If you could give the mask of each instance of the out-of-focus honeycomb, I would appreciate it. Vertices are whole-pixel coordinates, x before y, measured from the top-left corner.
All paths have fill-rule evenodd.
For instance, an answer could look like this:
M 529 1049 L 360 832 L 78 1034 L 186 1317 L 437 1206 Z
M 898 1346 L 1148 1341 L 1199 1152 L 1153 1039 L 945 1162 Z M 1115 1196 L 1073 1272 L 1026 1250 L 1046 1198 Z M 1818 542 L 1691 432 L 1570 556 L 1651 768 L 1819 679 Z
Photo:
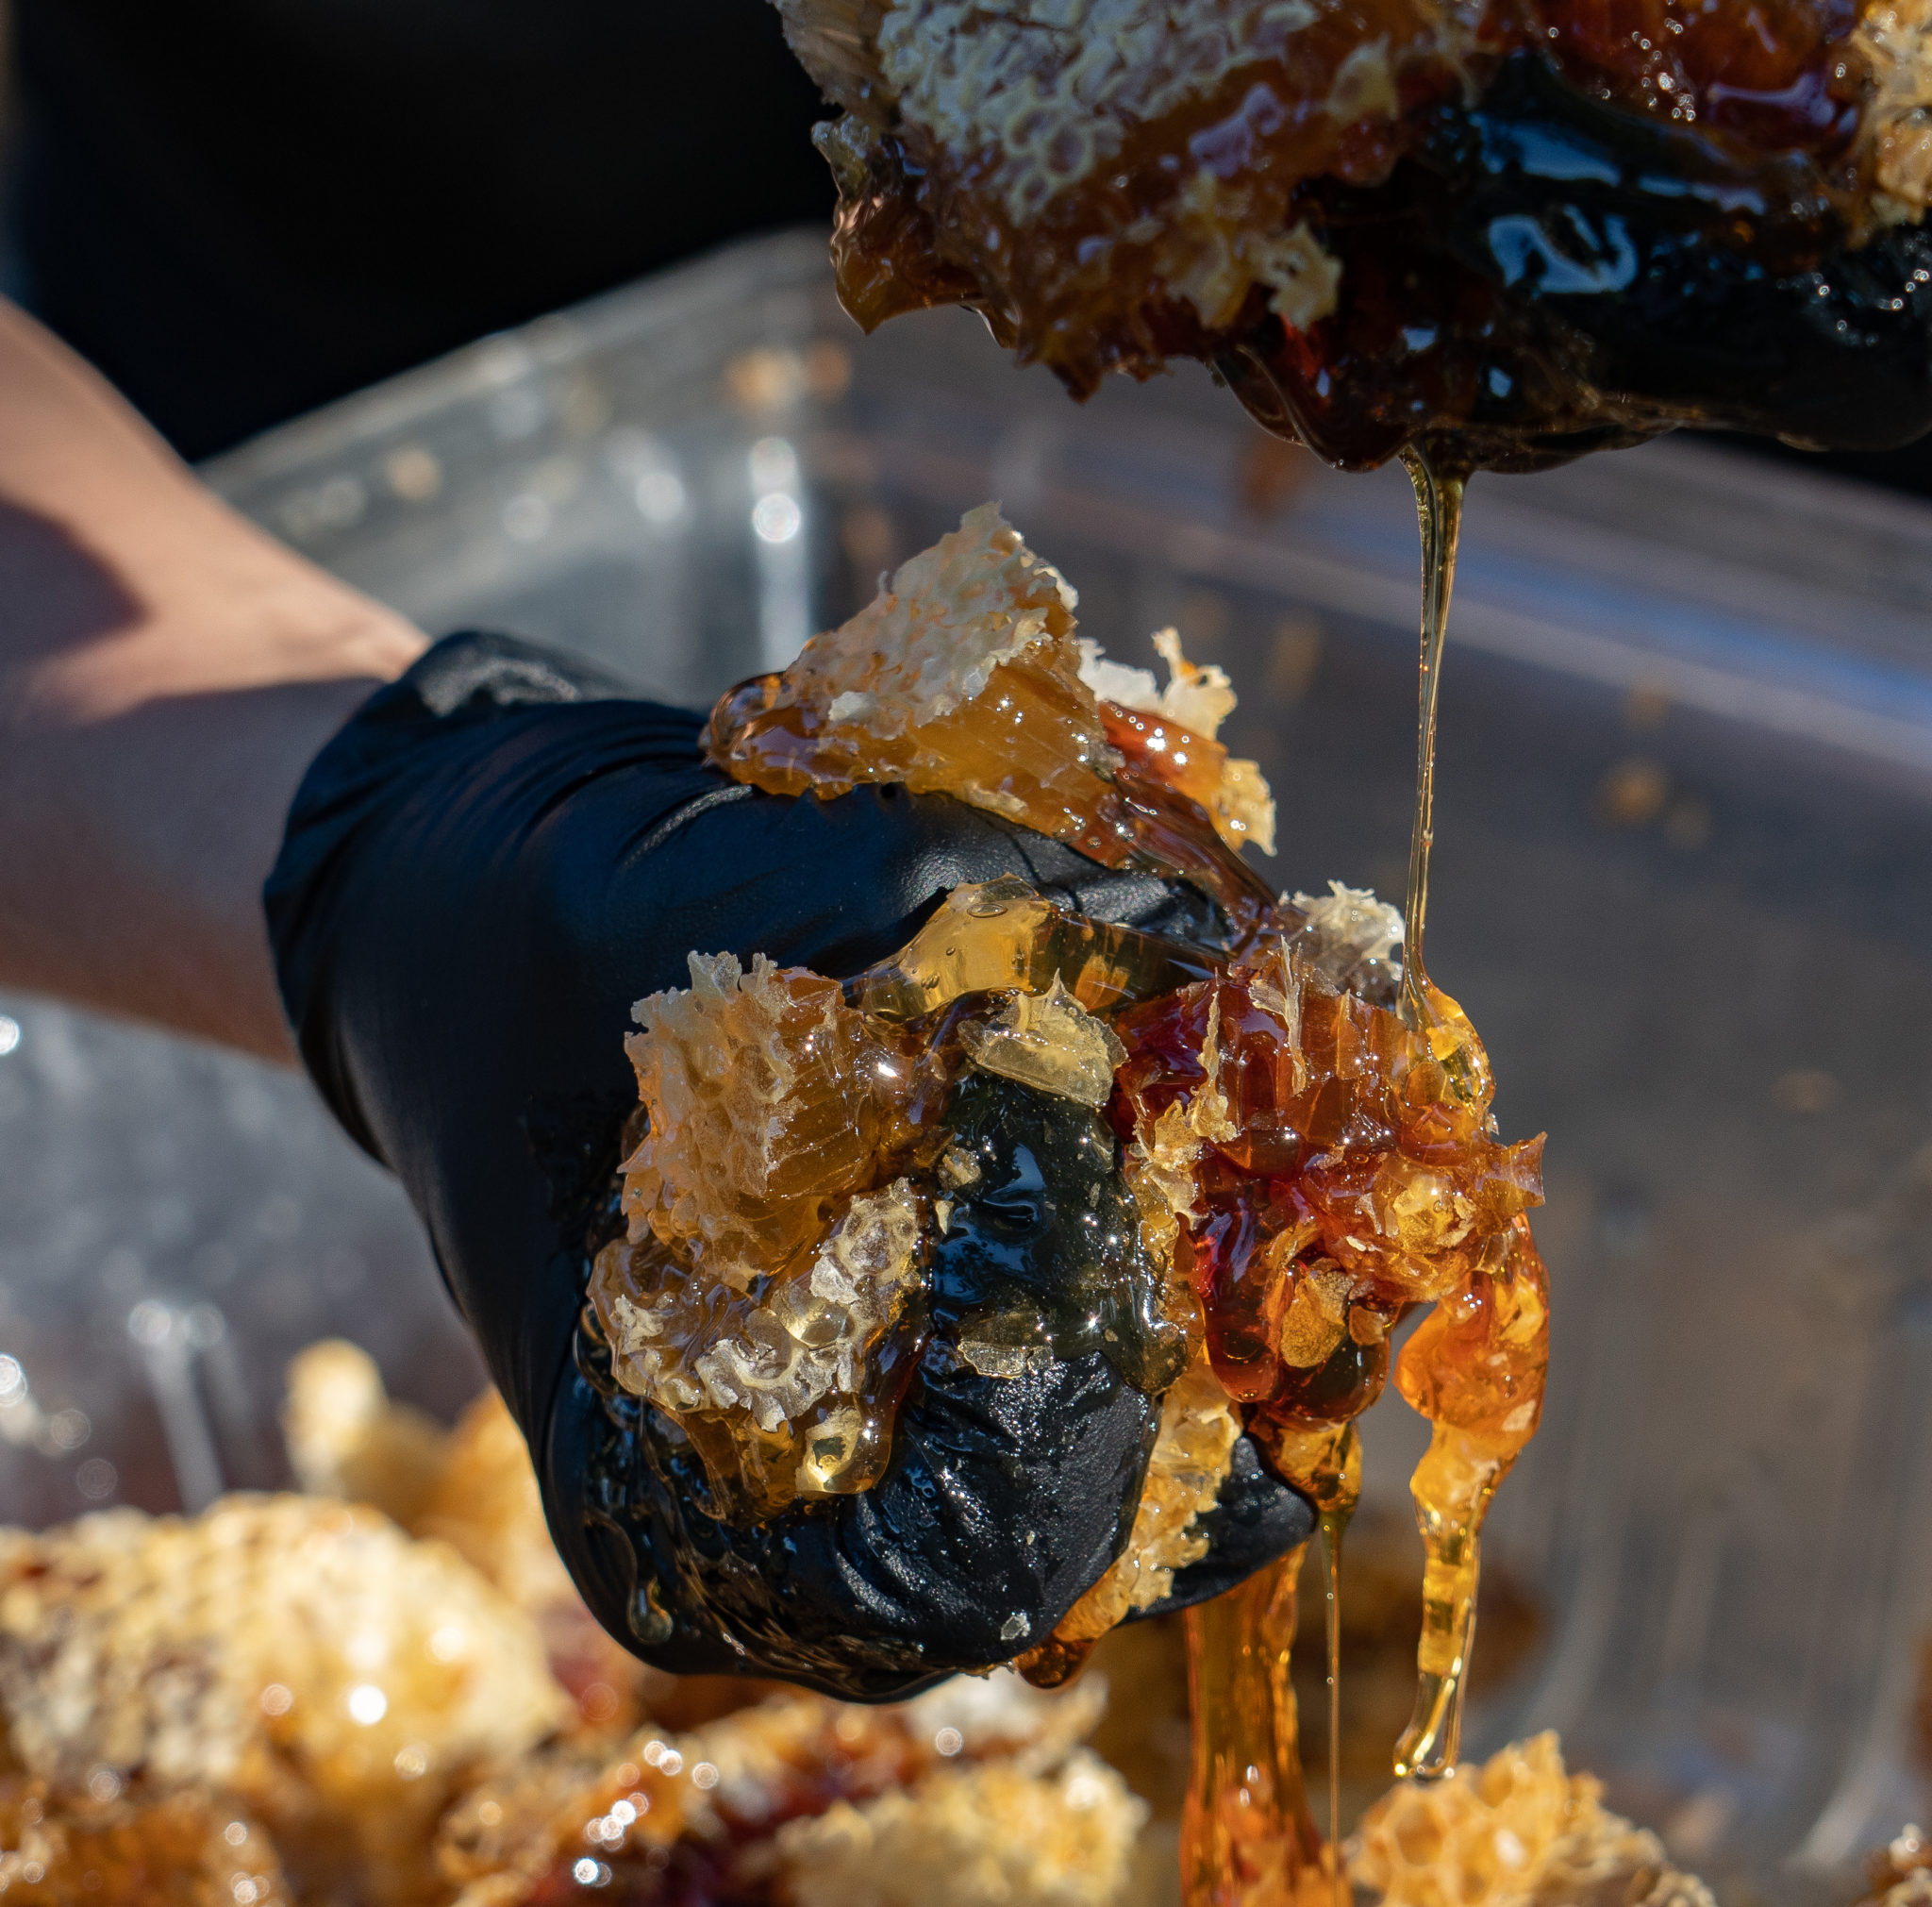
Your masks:
M 538 1484 L 521 1432 L 493 1388 L 477 1397 L 450 1431 L 387 1395 L 379 1371 L 368 1353 L 344 1340 L 324 1340 L 301 1352 L 290 1364 L 283 1417 L 292 1463 L 305 1490 L 369 1504 L 383 1511 L 415 1536 L 447 1543 L 538 1626 L 553 1674 L 576 1702 L 582 1726 L 620 1733 L 641 1718 L 641 1690 L 649 1673 L 597 1624 L 576 1593 L 548 1534 Z
M 117 1778 L 102 1769 L 86 1795 L 53 1797 L 44 1782 L 13 1776 L 0 1782 L 0 1897 L 14 1907 L 294 1907 L 274 1848 L 262 1832 L 240 1808 L 210 1792 L 188 1789 L 151 1798 L 123 1793 Z
M 1480 1767 L 1464 1764 L 1440 1782 L 1401 1782 L 1365 1815 L 1351 1850 L 1350 1878 L 1378 1895 L 1382 1907 L 1714 1907 L 1703 1882 L 1671 1866 L 1658 1838 L 1601 1806 L 1601 1784 L 1591 1776 L 1567 1774 L 1555 1733 L 1546 1732 L 1501 1750 Z
M 918 1900 L 921 1906 L 1073 1907 L 1113 1898 L 1145 1812 L 1114 1772 L 1077 1748 L 1105 1703 L 1099 1686 L 1050 1697 L 1005 1670 L 983 1681 L 959 1678 L 907 1704 L 858 1708 L 791 1690 L 686 1734 L 644 1729 L 599 1765 L 541 1757 L 476 1788 L 445 1821 L 439 1855 L 444 1875 L 462 1887 L 455 1907 L 534 1907 L 585 1886 L 617 1899 L 790 1902 L 836 1899 L 867 1845 L 876 1851 L 857 1899 Z M 1030 1848 L 996 1848 L 976 1865 L 961 1836 L 974 1808 L 982 1810 L 977 1843 L 1027 1837 Z M 896 1863 L 913 1882 L 906 1850 L 916 1846 L 925 1865 L 917 1892 L 902 1894 L 885 1868 Z M 1079 1803 L 1056 1833 L 1043 1824 Z M 806 1832 L 824 1818 L 831 1823 L 823 1838 Z M 951 1858 L 932 1860 L 950 1835 Z
M 1018 1898 L 1041 1902 L 1043 1907 L 1111 1907 L 1127 1877 L 1134 1841 L 1147 1806 L 1130 1794 L 1117 1770 L 1081 1749 L 1050 1780 L 1025 1776 L 1000 1763 L 937 1769 L 905 1789 L 890 1791 L 861 1804 L 837 1803 L 824 1815 L 789 1824 L 777 1835 L 776 1850 L 788 1872 L 792 1907 L 1002 1907 Z
M 375 1511 L 301 1496 L 233 1497 L 192 1520 L 115 1510 L 38 1536 L 10 1531 L 0 1543 L 0 1698 L 13 1757 L 59 1794 L 86 1794 L 94 1781 L 121 1781 L 158 1792 L 194 1785 L 230 1792 L 268 1827 L 297 1882 L 319 1888 L 347 1871 L 361 1875 L 370 1901 L 402 1903 L 425 1898 L 425 1853 L 438 1815 L 481 1764 L 520 1754 L 560 1727 L 570 1711 L 530 1623 L 445 1545 L 416 1543 Z
M 1010 1674 L 958 1679 L 907 1704 L 859 1708 L 765 1683 L 645 1672 L 594 1629 L 550 1547 L 523 1439 L 492 1393 L 448 1432 L 389 1400 L 366 1354 L 338 1343 L 311 1348 L 291 1369 L 288 1416 L 304 1480 L 337 1497 L 232 1497 L 192 1521 L 115 1512 L 40 1535 L 0 1531 L 1 1902 L 58 1907 L 541 1907 L 571 1898 L 720 1907 L 1172 1907 L 1176 1818 L 1189 1759 L 1184 1666 L 1174 1619 L 1118 1630 L 1100 1644 L 1098 1673 L 1045 1695 Z M 1710 1907 L 1701 1884 L 1669 1868 L 1655 1839 L 1603 1810 L 1593 1782 L 1566 1774 L 1551 1736 L 1425 1790 L 1400 1787 L 1371 1809 L 1354 1854 L 1354 1881 L 1391 1907 Z M 1345 1610 L 1413 1648 L 1413 1569 L 1405 1551 L 1382 1607 L 1356 1573 Z M 1874 1881 L 1873 1907 L 1932 1907 L 1927 1865 L 1915 1838 Z M 350 1493 L 407 1513 L 415 1535 L 340 1496 Z
M 1872 1857 L 1868 1866 L 1869 1889 L 1857 1907 L 1932 1907 L 1932 1844 L 1919 1826 L 1907 1825 L 1898 1835 Z

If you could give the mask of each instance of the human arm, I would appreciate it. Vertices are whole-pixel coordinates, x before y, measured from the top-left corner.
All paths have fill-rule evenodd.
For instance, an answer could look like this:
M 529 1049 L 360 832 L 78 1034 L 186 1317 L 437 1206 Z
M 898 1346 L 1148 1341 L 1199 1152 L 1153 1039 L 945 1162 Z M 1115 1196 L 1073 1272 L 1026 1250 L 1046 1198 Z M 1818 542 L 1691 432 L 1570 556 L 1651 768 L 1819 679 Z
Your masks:
M 0 301 L 0 985 L 28 989 L 293 1062 L 260 915 L 259 889 L 275 857 L 289 803 L 310 759 L 360 701 L 421 653 L 425 639 L 406 621 L 285 549 L 216 499 L 98 376 L 19 309 Z

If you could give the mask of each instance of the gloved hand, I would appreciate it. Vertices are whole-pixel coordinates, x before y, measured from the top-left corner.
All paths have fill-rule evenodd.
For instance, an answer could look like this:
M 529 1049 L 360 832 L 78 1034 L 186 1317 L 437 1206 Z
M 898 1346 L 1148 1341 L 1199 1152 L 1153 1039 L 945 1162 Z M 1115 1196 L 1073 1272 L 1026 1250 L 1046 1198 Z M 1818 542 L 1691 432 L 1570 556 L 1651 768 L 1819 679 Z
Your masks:
M 866 787 L 834 801 L 777 799 L 731 782 L 700 762 L 697 716 L 639 701 L 584 667 L 502 637 L 453 636 L 368 703 L 315 761 L 298 795 L 266 900 L 283 996 L 309 1072 L 351 1136 L 397 1173 L 425 1222 L 445 1277 L 531 1449 L 556 1543 L 588 1603 L 614 1635 L 666 1670 L 777 1675 L 852 1698 L 896 1699 L 946 1674 L 1011 1658 L 1044 1638 L 1123 1546 L 1159 1412 L 1095 1353 L 1007 1379 L 980 1376 L 954 1355 L 941 1320 L 900 1414 L 889 1470 L 869 1492 L 803 1503 L 762 1524 L 734 1527 L 710 1514 L 701 1469 L 675 1424 L 605 1382 L 577 1331 L 591 1249 L 615 1233 L 614 1174 L 636 1088 L 621 1046 L 637 997 L 686 982 L 687 951 L 755 953 L 842 979 L 896 951 L 953 885 L 1012 874 L 1093 917 L 1189 936 L 1208 928 L 1208 905 L 1191 890 L 1105 869 L 1040 836 L 943 797 Z M 1211 1553 L 1177 1577 L 1172 1605 L 1216 1594 L 1311 1533 L 1307 1504 L 1263 1471 L 1244 1438 L 1211 1528 Z M 1050 1270 L 1058 1221 L 1050 1191 L 996 1219 Z

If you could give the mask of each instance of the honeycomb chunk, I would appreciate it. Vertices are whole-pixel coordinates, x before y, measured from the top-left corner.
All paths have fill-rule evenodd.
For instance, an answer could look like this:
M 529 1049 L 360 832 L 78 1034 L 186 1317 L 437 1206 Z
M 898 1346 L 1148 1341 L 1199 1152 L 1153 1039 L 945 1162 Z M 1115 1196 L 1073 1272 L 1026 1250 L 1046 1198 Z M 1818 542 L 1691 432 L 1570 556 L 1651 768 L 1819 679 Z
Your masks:
M 711 728 L 711 756 L 726 772 L 775 794 L 836 795 L 861 781 L 897 781 L 917 792 L 942 792 L 1090 849 L 1105 847 L 1110 828 L 1103 817 L 1113 763 L 1094 697 L 1080 679 L 1073 613 L 1077 598 L 1057 570 L 1034 554 L 991 503 L 968 512 L 958 528 L 904 564 L 877 597 L 841 628 L 814 636 L 782 677 L 762 678 L 721 702 Z
M 1215 665 L 1194 665 L 1184 656 L 1177 630 L 1172 627 L 1156 632 L 1152 643 L 1170 671 L 1168 684 L 1158 690 L 1151 672 L 1108 661 L 1094 643 L 1081 638 L 1081 676 L 1100 699 L 1109 743 L 1127 761 L 1190 796 L 1208 811 L 1219 833 L 1234 847 L 1250 839 L 1265 854 L 1274 853 L 1275 804 L 1257 761 L 1231 757 L 1215 737 L 1237 699 L 1226 673 Z
M 1480 1767 L 1464 1764 L 1440 1782 L 1400 1783 L 1367 1812 L 1350 1849 L 1350 1879 L 1379 1897 L 1380 1907 L 1712 1907 L 1712 1896 L 1700 1881 L 1671 1866 L 1657 1837 L 1602 1807 L 1600 1783 L 1589 1775 L 1568 1775 L 1555 1733 L 1546 1732 L 1503 1748 Z
M 708 957 L 693 952 L 689 961 L 691 987 L 651 995 L 633 1009 L 641 1030 L 625 1041 L 650 1128 L 624 1166 L 623 1203 L 634 1245 L 653 1236 L 708 1280 L 747 1294 L 758 1278 L 779 1269 L 828 1230 L 835 1200 L 871 1185 L 904 1078 L 898 1060 L 843 1001 L 839 984 L 801 969 L 780 970 L 760 954 L 747 970 L 731 953 Z
M 875 1481 L 890 1456 L 892 1411 L 910 1372 L 909 1308 L 922 1287 L 922 1205 L 909 1181 L 902 1178 L 878 1193 L 856 1196 L 815 1248 L 742 1292 L 692 1272 L 654 1239 L 640 1246 L 617 1240 L 598 1256 L 590 1289 L 620 1383 L 674 1417 L 693 1440 L 719 1497 L 752 1514 L 771 1514 L 796 1497 L 857 1493 Z
M 539 1627 L 552 1673 L 577 1702 L 582 1724 L 594 1731 L 630 1726 L 647 1670 L 603 1630 L 582 1601 L 553 1545 L 525 1439 L 493 1387 L 472 1401 L 452 1431 L 389 1396 L 374 1360 L 357 1346 L 333 1338 L 310 1346 L 290 1362 L 282 1415 L 293 1466 L 307 1492 L 367 1503 L 403 1524 L 412 1536 L 447 1543 Z
M 941 793 L 1039 830 L 1108 866 L 1141 865 L 1193 881 L 1242 923 L 1266 912 L 1274 896 L 1228 844 L 1272 833 L 1272 801 L 1254 763 L 1230 764 L 1219 743 L 1098 700 L 1082 676 L 1083 650 L 1074 634 L 1074 594 L 1058 572 L 1030 551 L 991 503 L 968 512 L 958 529 L 904 564 L 873 603 L 840 628 L 814 636 L 784 674 L 755 678 L 719 700 L 708 729 L 708 754 L 724 773 L 774 794 L 836 798 L 861 782 L 897 782 L 915 792 Z M 1183 702 L 1204 713 L 1219 706 L 1220 690 L 1180 660 Z
M 1067 1785 L 1078 1744 L 1097 1720 L 1105 1697 L 1096 1686 L 1043 1697 L 1004 1670 L 984 1679 L 955 1679 L 907 1703 L 859 1708 L 791 1689 L 686 1733 L 646 1726 L 601 1763 L 537 1757 L 486 1778 L 445 1819 L 437 1850 L 440 1870 L 459 1891 L 455 1907 L 532 1907 L 595 1887 L 619 1899 L 756 1900 L 797 1899 L 793 1871 L 823 1871 L 836 1852 L 808 1844 L 794 1860 L 782 1837 L 788 1829 L 849 1805 L 858 1811 L 894 1790 L 920 1796 L 939 1772 L 996 1766 L 1007 1779 L 983 1798 L 1032 1821 L 1069 1800 L 1095 1806 L 1097 1818 L 1074 1837 L 1103 1868 L 1125 1856 L 1115 1836 L 1132 1836 L 1135 1807 L 1103 1774 L 1100 1792 Z M 1009 1898 L 1013 1907 L 1057 1907 L 1058 1894 L 1023 1887 Z M 954 1817 L 958 1790 L 941 1782 L 931 1823 Z M 1055 1863 L 1015 1876 L 1059 1875 Z M 891 1832 L 911 1825 L 900 1815 Z
M 272 1833 L 301 1892 L 357 1886 L 375 1903 L 414 1899 L 434 1819 L 478 1763 L 522 1752 L 567 1719 L 569 1704 L 547 1672 L 537 1631 L 468 1565 L 441 1545 L 417 1545 L 374 1511 L 304 1497 L 232 1497 L 192 1520 L 114 1510 L 40 1535 L 8 1531 L 0 1547 L 0 1701 L 12 1751 L 28 1774 L 62 1793 L 84 1792 L 99 1772 L 158 1791 L 205 1784 L 229 1793 Z

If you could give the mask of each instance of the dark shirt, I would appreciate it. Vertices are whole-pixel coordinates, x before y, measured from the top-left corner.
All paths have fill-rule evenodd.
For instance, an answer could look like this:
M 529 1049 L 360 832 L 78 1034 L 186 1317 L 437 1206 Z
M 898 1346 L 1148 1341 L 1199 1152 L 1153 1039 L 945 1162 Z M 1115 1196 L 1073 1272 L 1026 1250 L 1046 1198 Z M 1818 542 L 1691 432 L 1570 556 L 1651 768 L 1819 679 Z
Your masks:
M 827 111 L 788 51 L 769 0 L 15 0 L 21 134 L 14 178 L 13 242 L 31 308 L 114 381 L 186 456 L 205 456 L 291 415 L 470 341 L 758 228 L 827 215 L 833 193 L 808 131 Z

